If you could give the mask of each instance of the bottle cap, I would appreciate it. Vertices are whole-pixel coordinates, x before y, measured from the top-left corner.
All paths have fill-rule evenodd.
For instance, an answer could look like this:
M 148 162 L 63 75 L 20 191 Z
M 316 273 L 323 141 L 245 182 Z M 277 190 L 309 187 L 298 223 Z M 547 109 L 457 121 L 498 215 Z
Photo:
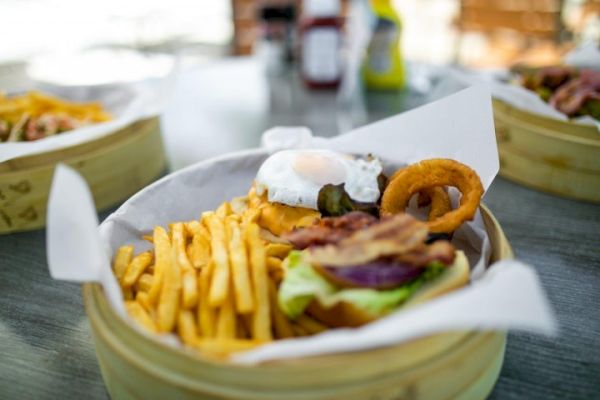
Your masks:
M 341 7 L 340 0 L 303 0 L 303 8 L 302 10 L 304 15 L 312 17 L 335 17 L 339 16 L 341 11 Z

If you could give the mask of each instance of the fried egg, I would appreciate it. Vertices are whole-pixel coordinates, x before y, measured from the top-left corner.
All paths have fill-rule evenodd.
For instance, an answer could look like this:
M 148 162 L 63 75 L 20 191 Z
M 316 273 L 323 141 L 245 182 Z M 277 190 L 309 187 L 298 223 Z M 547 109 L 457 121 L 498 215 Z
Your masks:
M 302 207 L 317 210 L 318 193 L 325 184 L 344 184 L 344 189 L 353 200 L 360 202 L 373 203 L 379 199 L 380 193 L 377 179 L 382 170 L 381 162 L 375 158 L 370 160 L 357 158 L 327 150 L 284 150 L 271 155 L 260 167 L 255 180 L 257 194 L 261 195 L 267 192 L 268 202 L 276 202 L 295 207 Z

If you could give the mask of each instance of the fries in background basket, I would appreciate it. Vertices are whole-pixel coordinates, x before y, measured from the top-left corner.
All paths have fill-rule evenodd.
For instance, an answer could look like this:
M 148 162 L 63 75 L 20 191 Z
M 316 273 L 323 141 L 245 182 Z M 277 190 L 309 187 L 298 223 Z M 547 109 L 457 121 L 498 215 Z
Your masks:
M 278 286 L 285 272 L 282 262 L 292 248 L 289 244 L 271 242 L 265 239 L 257 222 L 261 211 L 252 206 L 244 196 L 222 204 L 213 212 L 205 212 L 199 220 L 171 223 L 168 231 L 161 227 L 156 227 L 152 235 L 143 238 L 153 245 L 153 249 L 134 255 L 133 246 L 123 246 L 117 251 L 114 262 L 114 271 L 126 299 L 126 311 L 140 326 L 152 333 L 175 333 L 184 345 L 194 349 L 204 355 L 222 358 L 233 352 L 247 350 L 275 339 L 282 339 L 319 333 L 327 328 L 305 314 L 293 322 L 279 309 L 277 302 Z
M 33 91 L 22 95 L 7 96 L 0 92 L 0 142 L 32 141 L 58 134 L 91 124 L 110 120 L 111 116 L 104 110 L 101 104 L 96 102 L 88 103 L 77 103 Z

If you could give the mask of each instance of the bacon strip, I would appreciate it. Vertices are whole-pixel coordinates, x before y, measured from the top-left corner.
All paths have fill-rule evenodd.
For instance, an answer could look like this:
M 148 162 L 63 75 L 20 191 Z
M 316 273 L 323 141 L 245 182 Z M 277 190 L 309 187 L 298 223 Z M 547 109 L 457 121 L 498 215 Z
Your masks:
M 400 213 L 360 230 L 356 231 L 351 235 L 341 240 L 336 244 L 329 244 L 318 247 L 310 247 L 310 261 L 316 264 L 339 267 L 346 267 L 361 264 L 383 257 L 407 253 L 422 246 L 427 237 L 428 231 L 426 224 L 405 213 Z
M 303 249 L 313 246 L 320 246 L 328 244 L 335 244 L 350 236 L 355 232 L 379 222 L 377 218 L 369 214 L 358 211 L 354 211 L 339 217 L 329 217 L 321 219 L 318 223 L 313 226 L 306 228 L 296 229 L 288 233 L 282 234 L 283 238 L 287 240 L 293 244 L 296 249 Z
M 434 261 L 438 261 L 446 265 L 450 265 L 454 262 L 455 254 L 455 250 L 451 243 L 447 241 L 437 241 L 429 245 L 424 245 L 423 247 L 404 254 L 399 255 L 395 257 L 395 261 L 401 264 L 405 264 L 420 267 L 424 267 Z

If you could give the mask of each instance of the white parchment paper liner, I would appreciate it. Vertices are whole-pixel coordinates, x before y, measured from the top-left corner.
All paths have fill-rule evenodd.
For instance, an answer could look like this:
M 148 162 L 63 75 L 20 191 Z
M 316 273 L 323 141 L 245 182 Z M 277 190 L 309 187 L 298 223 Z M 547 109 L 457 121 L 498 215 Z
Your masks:
M 170 175 L 139 192 L 101 224 L 100 231 L 84 233 L 81 225 L 93 226 L 93 218 L 73 215 L 81 207 L 69 207 L 69 201 L 59 194 L 66 190 L 73 196 L 73 191 L 64 187 L 78 186 L 78 178 L 63 166 L 56 174 L 49 206 L 48 229 L 48 248 L 50 272 L 55 278 L 81 281 L 92 280 L 102 282 L 109 301 L 124 316 L 122 297 L 108 262 L 120 244 L 134 244 L 136 253 L 150 247 L 140 236 L 150 233 L 154 226 L 198 218 L 202 211 L 215 208 L 223 201 L 247 193 L 258 168 L 271 149 L 281 148 L 285 143 L 297 147 L 329 148 L 348 153 L 372 153 L 399 165 L 434 157 L 452 158 L 472 166 L 479 174 L 487 190 L 499 168 L 493 122 L 490 93 L 483 87 L 474 87 L 428 105 L 356 130 L 332 139 L 311 138 L 304 128 L 285 132 L 270 131 L 263 142 L 266 148 L 231 154 L 199 163 Z M 314 337 L 280 341 L 234 357 L 233 362 L 254 363 L 268 360 L 365 349 L 392 344 L 440 331 L 460 329 L 521 329 L 548 334 L 556 333 L 556 322 L 533 268 L 516 261 L 503 261 L 488 268 L 490 245 L 479 214 L 475 220 L 464 225 L 455 235 L 454 242 L 466 252 L 474 268 L 472 285 L 414 308 L 400 311 L 362 328 L 334 330 Z M 89 253 L 94 243 L 106 256 L 91 268 Z M 64 236 L 69 224 L 78 224 L 78 232 L 70 237 Z M 90 273 L 69 271 L 70 268 L 90 269 Z M 88 254 L 77 254 L 84 246 Z M 77 267 L 79 259 L 88 261 Z M 83 240 L 88 244 L 77 244 Z
M 94 124 L 57 135 L 31 142 L 18 142 L 0 143 L 0 163 L 9 160 L 20 157 L 52 151 L 74 146 L 106 136 L 136 121 L 160 114 L 173 85 L 174 73 L 172 72 L 168 77 L 154 82 L 94 88 L 66 87 L 61 89 L 57 95 L 73 101 L 86 102 L 90 101 L 102 103 L 106 110 L 111 113 L 113 119 L 106 122 Z

